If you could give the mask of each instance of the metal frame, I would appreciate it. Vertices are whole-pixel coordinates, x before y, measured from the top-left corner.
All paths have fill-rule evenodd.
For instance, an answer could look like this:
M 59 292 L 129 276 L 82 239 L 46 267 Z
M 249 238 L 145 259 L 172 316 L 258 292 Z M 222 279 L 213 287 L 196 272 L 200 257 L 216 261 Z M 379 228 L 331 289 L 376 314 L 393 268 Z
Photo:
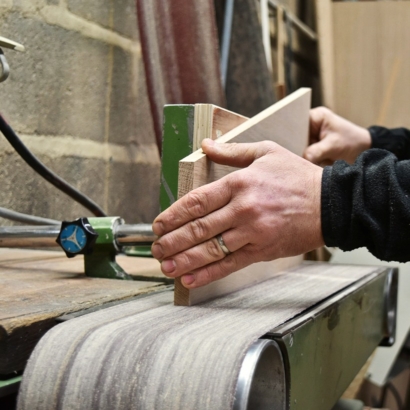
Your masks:
M 397 269 L 387 269 L 367 276 L 342 290 L 318 305 L 274 329 L 252 345 L 245 356 L 239 376 L 236 390 L 234 410 L 253 410 L 265 408 L 251 401 L 256 397 L 258 403 L 269 398 L 271 408 L 289 410 L 330 410 L 373 351 L 379 345 L 388 346 L 394 342 L 397 305 L 397 295 L 398 273 Z M 263 361 L 267 346 L 271 349 L 276 347 L 277 353 L 274 358 L 276 362 L 269 371 L 265 371 L 264 382 L 253 379 Z M 275 380 L 266 382 L 269 373 Z M 265 389 L 270 385 L 270 390 Z

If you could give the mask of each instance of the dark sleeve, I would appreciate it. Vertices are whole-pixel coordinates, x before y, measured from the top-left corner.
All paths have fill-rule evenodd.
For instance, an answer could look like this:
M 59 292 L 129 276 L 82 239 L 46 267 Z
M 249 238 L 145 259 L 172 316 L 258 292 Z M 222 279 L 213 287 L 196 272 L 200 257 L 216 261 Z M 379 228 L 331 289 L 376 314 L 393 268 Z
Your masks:
M 368 129 L 370 133 L 372 142 L 372 148 L 378 148 L 387 150 L 393 153 L 397 156 L 399 160 L 410 159 L 410 130 L 404 128 L 400 128 L 390 129 L 378 126 L 373 126 Z
M 343 161 L 338 161 L 331 167 L 326 167 L 323 172 L 322 183 L 321 211 L 322 231 L 326 245 L 339 247 L 343 250 L 347 251 L 366 246 L 372 254 L 381 260 L 403 262 L 410 261 L 410 160 L 399 161 L 395 155 L 384 150 L 376 149 L 370 149 L 361 154 L 352 166 Z

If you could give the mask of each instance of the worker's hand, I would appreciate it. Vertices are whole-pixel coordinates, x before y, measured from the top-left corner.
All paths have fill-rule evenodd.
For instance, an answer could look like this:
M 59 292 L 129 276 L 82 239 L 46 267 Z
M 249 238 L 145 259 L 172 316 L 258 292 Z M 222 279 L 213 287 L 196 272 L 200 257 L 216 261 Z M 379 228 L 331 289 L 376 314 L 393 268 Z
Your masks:
M 330 110 L 324 107 L 320 107 L 310 110 L 310 145 L 305 151 L 303 157 L 316 164 L 325 165 L 331 165 L 334 161 L 342 159 L 349 163 L 353 163 L 359 154 L 371 147 L 371 138 L 368 130 L 356 125 L 345 119 L 337 115 Z
M 205 139 L 201 147 L 211 160 L 221 164 L 246 168 L 233 172 L 219 180 L 192 191 L 179 200 L 156 218 L 153 224 L 153 232 L 160 237 L 152 246 L 152 255 L 160 261 L 163 273 L 170 277 L 184 276 L 181 281 L 186 288 L 198 287 L 224 277 L 255 262 L 264 261 L 301 254 L 323 245 L 320 215 L 320 202 L 322 169 L 272 142 L 233 144 L 222 144 Z M 226 246 L 233 253 L 225 255 L 215 238 L 220 233 Z

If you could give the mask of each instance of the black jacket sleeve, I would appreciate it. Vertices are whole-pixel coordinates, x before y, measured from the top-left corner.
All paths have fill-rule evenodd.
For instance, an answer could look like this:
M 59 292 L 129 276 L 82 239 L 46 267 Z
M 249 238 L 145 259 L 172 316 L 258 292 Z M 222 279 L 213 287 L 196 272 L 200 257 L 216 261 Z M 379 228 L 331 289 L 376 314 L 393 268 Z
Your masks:
M 403 262 L 410 261 L 410 160 L 399 161 L 396 156 L 382 149 L 371 149 L 361 154 L 352 166 L 343 161 L 338 161 L 331 167 L 326 167 L 323 172 L 322 183 L 321 211 L 322 231 L 325 243 L 329 246 L 336 246 L 346 251 L 361 247 L 367 247 L 372 254 L 382 260 Z
M 390 129 L 378 126 L 373 126 L 368 129 L 370 133 L 372 142 L 372 148 L 378 148 L 387 150 L 395 154 L 399 160 L 410 159 L 410 130 L 404 128 L 400 128 Z

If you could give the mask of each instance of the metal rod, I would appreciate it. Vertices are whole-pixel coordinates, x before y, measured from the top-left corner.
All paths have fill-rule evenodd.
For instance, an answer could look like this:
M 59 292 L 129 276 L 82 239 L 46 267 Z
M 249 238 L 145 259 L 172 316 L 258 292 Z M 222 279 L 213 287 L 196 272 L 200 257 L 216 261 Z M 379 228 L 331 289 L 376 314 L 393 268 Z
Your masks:
M 308 37 L 313 41 L 317 41 L 318 40 L 318 36 L 317 35 L 313 30 L 300 20 L 297 16 L 290 12 L 286 9 L 285 12 L 287 16 L 287 17 L 291 22 L 293 26 L 299 30 L 300 30 L 300 32 Z M 276 11 L 279 6 L 274 0 L 268 0 L 269 2 L 269 6 L 274 9 L 275 9 Z
M 60 226 L 55 225 L 53 226 L 40 226 L 36 227 L 30 226 L 14 226 L 0 227 L 0 247 L 23 247 L 21 248 L 30 247 L 53 247 L 58 246 L 56 239 L 60 230 Z
M 231 41 L 232 30 L 234 7 L 234 0 L 226 0 L 225 10 L 224 21 L 222 37 L 221 42 L 221 79 L 223 88 L 225 89 L 226 85 L 228 69 L 229 58 Z
M 270 30 L 270 24 L 269 13 L 268 0 L 260 0 L 261 20 L 262 36 L 262 40 L 266 59 L 268 68 L 271 73 L 273 68 L 272 65 L 272 55 L 271 51 Z
M 124 224 L 120 225 L 116 228 L 115 235 L 116 241 L 119 246 L 125 246 L 140 245 L 144 243 L 148 244 L 152 244 L 158 237 L 153 233 L 152 229 L 152 225 L 148 224 L 142 224 L 130 225 Z
M 12 226 L 0 227 L 0 247 L 20 247 L 24 248 L 29 247 L 53 247 L 58 246 L 56 239 L 60 231 L 60 225 L 52 226 Z M 158 237 L 153 233 L 151 224 L 138 224 L 134 225 L 119 225 L 115 230 L 114 234 L 116 242 L 118 246 L 151 245 Z

